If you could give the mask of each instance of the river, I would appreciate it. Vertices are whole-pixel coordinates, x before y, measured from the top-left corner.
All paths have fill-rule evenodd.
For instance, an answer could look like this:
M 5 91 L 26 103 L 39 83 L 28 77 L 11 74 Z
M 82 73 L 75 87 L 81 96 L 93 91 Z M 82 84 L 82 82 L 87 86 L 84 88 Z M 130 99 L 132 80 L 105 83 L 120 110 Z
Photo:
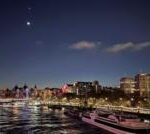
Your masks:
M 111 134 L 103 130 L 87 124 L 81 121 L 74 119 L 71 118 L 65 115 L 63 110 L 53 110 L 46 107 L 36 107 L 28 108 L 30 107 L 18 108 L 4 108 L 0 107 L 0 134 Z

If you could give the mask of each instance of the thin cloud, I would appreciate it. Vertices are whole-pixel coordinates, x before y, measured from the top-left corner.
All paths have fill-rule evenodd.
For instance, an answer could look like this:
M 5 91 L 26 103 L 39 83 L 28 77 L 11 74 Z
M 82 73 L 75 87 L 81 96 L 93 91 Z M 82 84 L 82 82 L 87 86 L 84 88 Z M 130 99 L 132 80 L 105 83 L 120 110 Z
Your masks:
M 140 51 L 148 47 L 150 47 L 150 42 L 135 43 L 131 42 L 127 42 L 127 43 L 116 44 L 111 47 L 105 48 L 106 53 L 107 52 L 114 53 L 118 53 L 119 52 L 132 50 L 136 51 Z
M 111 47 L 107 48 L 106 49 L 107 52 L 118 53 L 116 52 L 124 51 L 135 46 L 134 45 L 132 42 L 127 42 L 129 43 L 120 44 L 116 44 Z
M 81 41 L 73 44 L 68 48 L 72 49 L 77 50 L 89 50 L 93 49 L 98 48 L 99 41 L 98 43 L 86 41 Z
M 137 44 L 134 46 L 134 50 L 139 51 L 140 51 L 148 47 L 150 47 L 150 42 L 144 42 L 142 43 Z

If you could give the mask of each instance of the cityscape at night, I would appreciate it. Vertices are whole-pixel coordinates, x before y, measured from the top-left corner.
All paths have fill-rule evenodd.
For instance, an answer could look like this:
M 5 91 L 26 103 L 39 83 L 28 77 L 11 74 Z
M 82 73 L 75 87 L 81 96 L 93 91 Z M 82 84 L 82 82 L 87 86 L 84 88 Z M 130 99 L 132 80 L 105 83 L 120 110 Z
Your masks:
M 150 63 L 149 59 L 150 55 L 150 0 L 112 0 L 42 0 L 1 0 L 0 3 L 0 134 L 95 134 L 150 134 Z

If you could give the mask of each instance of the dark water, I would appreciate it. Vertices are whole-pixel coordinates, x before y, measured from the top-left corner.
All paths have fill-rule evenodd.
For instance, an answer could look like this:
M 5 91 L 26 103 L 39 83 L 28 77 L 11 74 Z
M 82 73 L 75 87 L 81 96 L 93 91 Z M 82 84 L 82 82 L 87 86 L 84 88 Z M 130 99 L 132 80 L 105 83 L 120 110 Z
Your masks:
M 72 119 L 64 114 L 62 110 L 56 110 L 48 109 L 47 107 L 39 108 L 36 107 L 32 108 L 1 108 L 0 106 L 0 134 L 108 134 L 110 133 L 106 132 L 105 131 L 87 124 L 75 119 Z

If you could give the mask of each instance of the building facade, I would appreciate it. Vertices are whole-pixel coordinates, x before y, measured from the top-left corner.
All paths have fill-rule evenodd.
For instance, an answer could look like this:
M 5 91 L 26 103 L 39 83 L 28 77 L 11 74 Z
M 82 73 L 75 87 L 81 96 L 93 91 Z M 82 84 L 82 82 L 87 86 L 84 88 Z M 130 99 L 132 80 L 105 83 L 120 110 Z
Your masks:
M 135 77 L 136 85 L 135 83 L 135 88 L 140 91 L 140 95 L 148 95 L 150 91 L 150 75 L 146 73 L 140 73 L 142 74 L 137 74 Z
M 66 84 L 62 86 L 62 93 L 75 93 L 74 87 L 73 84 Z
M 124 77 L 120 79 L 120 89 L 122 90 L 126 93 L 134 93 L 135 89 L 135 80 L 133 78 L 129 77 Z
M 100 86 L 98 81 L 88 82 L 84 82 L 78 81 L 72 84 L 64 84 L 61 89 L 62 89 L 62 93 L 73 93 L 77 95 L 83 95 L 87 94 L 100 93 L 101 87 L 102 86 Z
M 75 88 L 77 96 L 78 95 L 82 95 L 89 94 L 100 93 L 101 87 L 102 86 L 100 86 L 98 81 L 90 82 L 84 82 L 78 81 L 73 84 Z

